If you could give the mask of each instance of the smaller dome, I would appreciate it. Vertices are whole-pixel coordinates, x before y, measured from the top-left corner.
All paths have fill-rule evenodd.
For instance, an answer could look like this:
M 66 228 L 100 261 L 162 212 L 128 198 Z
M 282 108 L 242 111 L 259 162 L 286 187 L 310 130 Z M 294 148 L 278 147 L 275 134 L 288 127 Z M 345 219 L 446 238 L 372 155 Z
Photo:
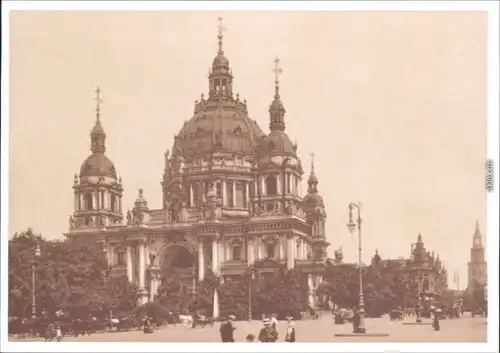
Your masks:
M 279 97 L 275 97 L 275 98 L 271 104 L 269 110 L 272 111 L 285 111 L 283 102 L 281 101 Z
M 99 120 L 97 120 L 92 130 L 91 131 L 91 136 L 94 135 L 100 135 L 105 137 L 106 135 L 104 130 Z
M 221 66 L 229 67 L 229 60 L 223 55 L 225 54 L 218 54 L 214 59 L 212 65 L 213 68 Z
M 116 169 L 112 161 L 105 155 L 101 153 L 94 153 L 87 158 L 83 163 L 80 170 L 80 178 L 85 177 L 89 177 L 93 176 L 100 177 L 111 177 L 117 179 Z
M 308 179 L 308 184 L 312 184 L 316 185 L 318 184 L 318 180 L 315 174 L 311 174 Z
M 307 207 L 314 207 L 319 206 L 324 207 L 324 202 L 322 196 L 316 193 L 310 193 L 306 195 L 303 200 L 303 204 Z
M 296 146 L 292 142 L 286 133 L 279 131 L 273 131 L 268 135 L 264 138 L 263 142 L 261 142 L 264 150 L 271 154 L 278 153 L 292 154 L 295 155 L 296 153 Z

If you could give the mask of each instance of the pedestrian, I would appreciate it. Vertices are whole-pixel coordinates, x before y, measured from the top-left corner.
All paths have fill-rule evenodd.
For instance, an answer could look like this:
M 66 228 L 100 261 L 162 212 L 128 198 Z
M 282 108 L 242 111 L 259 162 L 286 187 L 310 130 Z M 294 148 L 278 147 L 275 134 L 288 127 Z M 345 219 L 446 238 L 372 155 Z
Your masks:
M 293 321 L 293 318 L 289 316 L 289 317 L 286 318 L 288 322 L 286 334 L 285 338 L 285 342 L 295 342 L 296 340 L 295 329 Z
M 220 329 L 221 341 L 224 342 L 234 342 L 234 334 L 235 326 L 234 328 L 232 321 L 236 318 L 232 315 L 230 315 L 226 318 L 224 318 L 222 323 L 221 324 Z
M 271 325 L 276 331 L 277 327 L 277 322 L 278 324 L 277 318 L 277 314 L 273 313 L 271 316 Z
M 258 338 L 260 342 L 276 342 L 278 338 L 278 334 L 276 329 L 274 329 L 271 325 L 271 320 L 268 318 L 264 318 L 263 323 L 264 327 L 260 330 Z
M 359 312 L 360 311 L 356 310 L 353 317 L 353 333 L 358 333 L 360 321 L 360 317 Z
M 62 339 L 62 330 L 60 324 L 56 324 L 56 339 L 59 343 Z
M 248 334 L 246 337 L 246 342 L 254 342 L 255 338 L 255 335 L 251 334 Z
M 151 320 L 147 315 L 144 319 L 144 327 L 143 332 L 146 334 L 153 333 L 153 330 L 151 324 Z
M 439 314 L 440 310 L 438 308 L 434 313 L 433 327 L 435 331 L 440 331 L 440 327 Z

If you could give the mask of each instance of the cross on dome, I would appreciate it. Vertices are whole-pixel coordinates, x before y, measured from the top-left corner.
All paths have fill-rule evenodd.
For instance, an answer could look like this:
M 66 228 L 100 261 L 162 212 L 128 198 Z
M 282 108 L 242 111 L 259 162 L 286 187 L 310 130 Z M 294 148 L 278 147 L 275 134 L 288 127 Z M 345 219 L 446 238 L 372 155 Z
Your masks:
M 101 92 L 99 87 L 98 85 L 95 91 L 96 95 L 96 97 L 94 98 L 96 101 L 96 106 L 97 120 L 99 120 L 100 116 L 100 104 L 104 102 L 100 96 L 100 92 Z
M 219 48 L 219 54 L 223 54 L 222 44 L 223 34 L 223 33 L 226 29 L 223 25 L 223 18 L 219 16 L 218 21 L 219 22 L 218 29 Z

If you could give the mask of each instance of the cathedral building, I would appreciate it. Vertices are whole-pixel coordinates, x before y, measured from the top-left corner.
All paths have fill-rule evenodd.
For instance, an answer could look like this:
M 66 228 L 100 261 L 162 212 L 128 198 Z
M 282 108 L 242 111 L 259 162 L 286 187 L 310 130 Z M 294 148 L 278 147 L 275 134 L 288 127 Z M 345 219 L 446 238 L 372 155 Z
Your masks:
M 467 292 L 470 296 L 478 289 L 483 290 L 486 288 L 487 282 L 487 263 L 485 260 L 485 249 L 483 245 L 482 239 L 482 235 L 479 228 L 479 223 L 477 220 L 476 224 L 475 231 L 473 235 L 473 242 L 472 247 L 470 251 L 470 260 L 468 264 L 468 281 Z
M 417 284 L 421 293 L 438 294 L 444 293 L 448 287 L 448 282 L 447 271 L 438 255 L 427 250 L 422 239 L 422 235 L 418 234 L 416 243 L 412 244 L 409 258 L 389 259 L 381 259 L 377 250 L 372 259 L 372 265 L 382 269 L 396 271 L 407 277 Z
M 165 153 L 164 171 L 161 179 L 162 205 L 158 208 L 149 207 L 144 190 L 139 190 L 137 199 L 131 210 L 126 211 L 122 201 L 124 189 L 114 165 L 106 155 L 106 134 L 101 123 L 98 92 L 97 118 L 90 135 L 92 153 L 84 162 L 74 180 L 74 211 L 70 218 L 69 236 L 92 237 L 103 244 L 112 270 L 111 275 L 125 274 L 139 288 L 141 304 L 153 300 L 160 285 L 162 268 L 168 266 L 178 268 L 186 284 L 195 292 L 198 281 L 202 281 L 209 269 L 224 281 L 236 280 L 251 268 L 261 276 L 281 268 L 296 269 L 305 275 L 309 289 L 309 305 L 314 306 L 314 291 L 321 281 L 327 253 L 325 205 L 319 191 L 312 159 L 307 192 L 303 194 L 301 188 L 304 172 L 297 145 L 292 142 L 286 131 L 285 107 L 281 99 L 279 77 L 281 70 L 276 58 L 274 95 L 269 106 L 269 131 L 265 133 L 249 115 L 246 100 L 242 100 L 233 90 L 234 79 L 230 64 L 223 50 L 222 26 L 219 26 L 218 51 L 213 60 L 208 79 L 208 93 L 195 102 L 192 116 L 174 137 L 173 148 Z M 214 315 L 219 312 L 218 304 L 214 302 Z

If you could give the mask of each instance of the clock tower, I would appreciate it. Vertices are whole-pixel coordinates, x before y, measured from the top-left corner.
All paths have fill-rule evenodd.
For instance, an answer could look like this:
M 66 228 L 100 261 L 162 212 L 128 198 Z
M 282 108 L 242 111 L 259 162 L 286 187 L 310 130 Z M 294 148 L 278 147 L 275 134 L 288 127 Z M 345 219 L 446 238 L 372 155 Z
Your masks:
M 485 251 L 482 240 L 482 236 L 479 227 L 479 223 L 477 220 L 475 231 L 473 237 L 473 243 L 470 254 L 470 261 L 468 264 L 468 287 L 467 289 L 469 293 L 472 293 L 478 286 L 482 287 L 486 285 L 487 281 L 487 264 L 485 260 Z

